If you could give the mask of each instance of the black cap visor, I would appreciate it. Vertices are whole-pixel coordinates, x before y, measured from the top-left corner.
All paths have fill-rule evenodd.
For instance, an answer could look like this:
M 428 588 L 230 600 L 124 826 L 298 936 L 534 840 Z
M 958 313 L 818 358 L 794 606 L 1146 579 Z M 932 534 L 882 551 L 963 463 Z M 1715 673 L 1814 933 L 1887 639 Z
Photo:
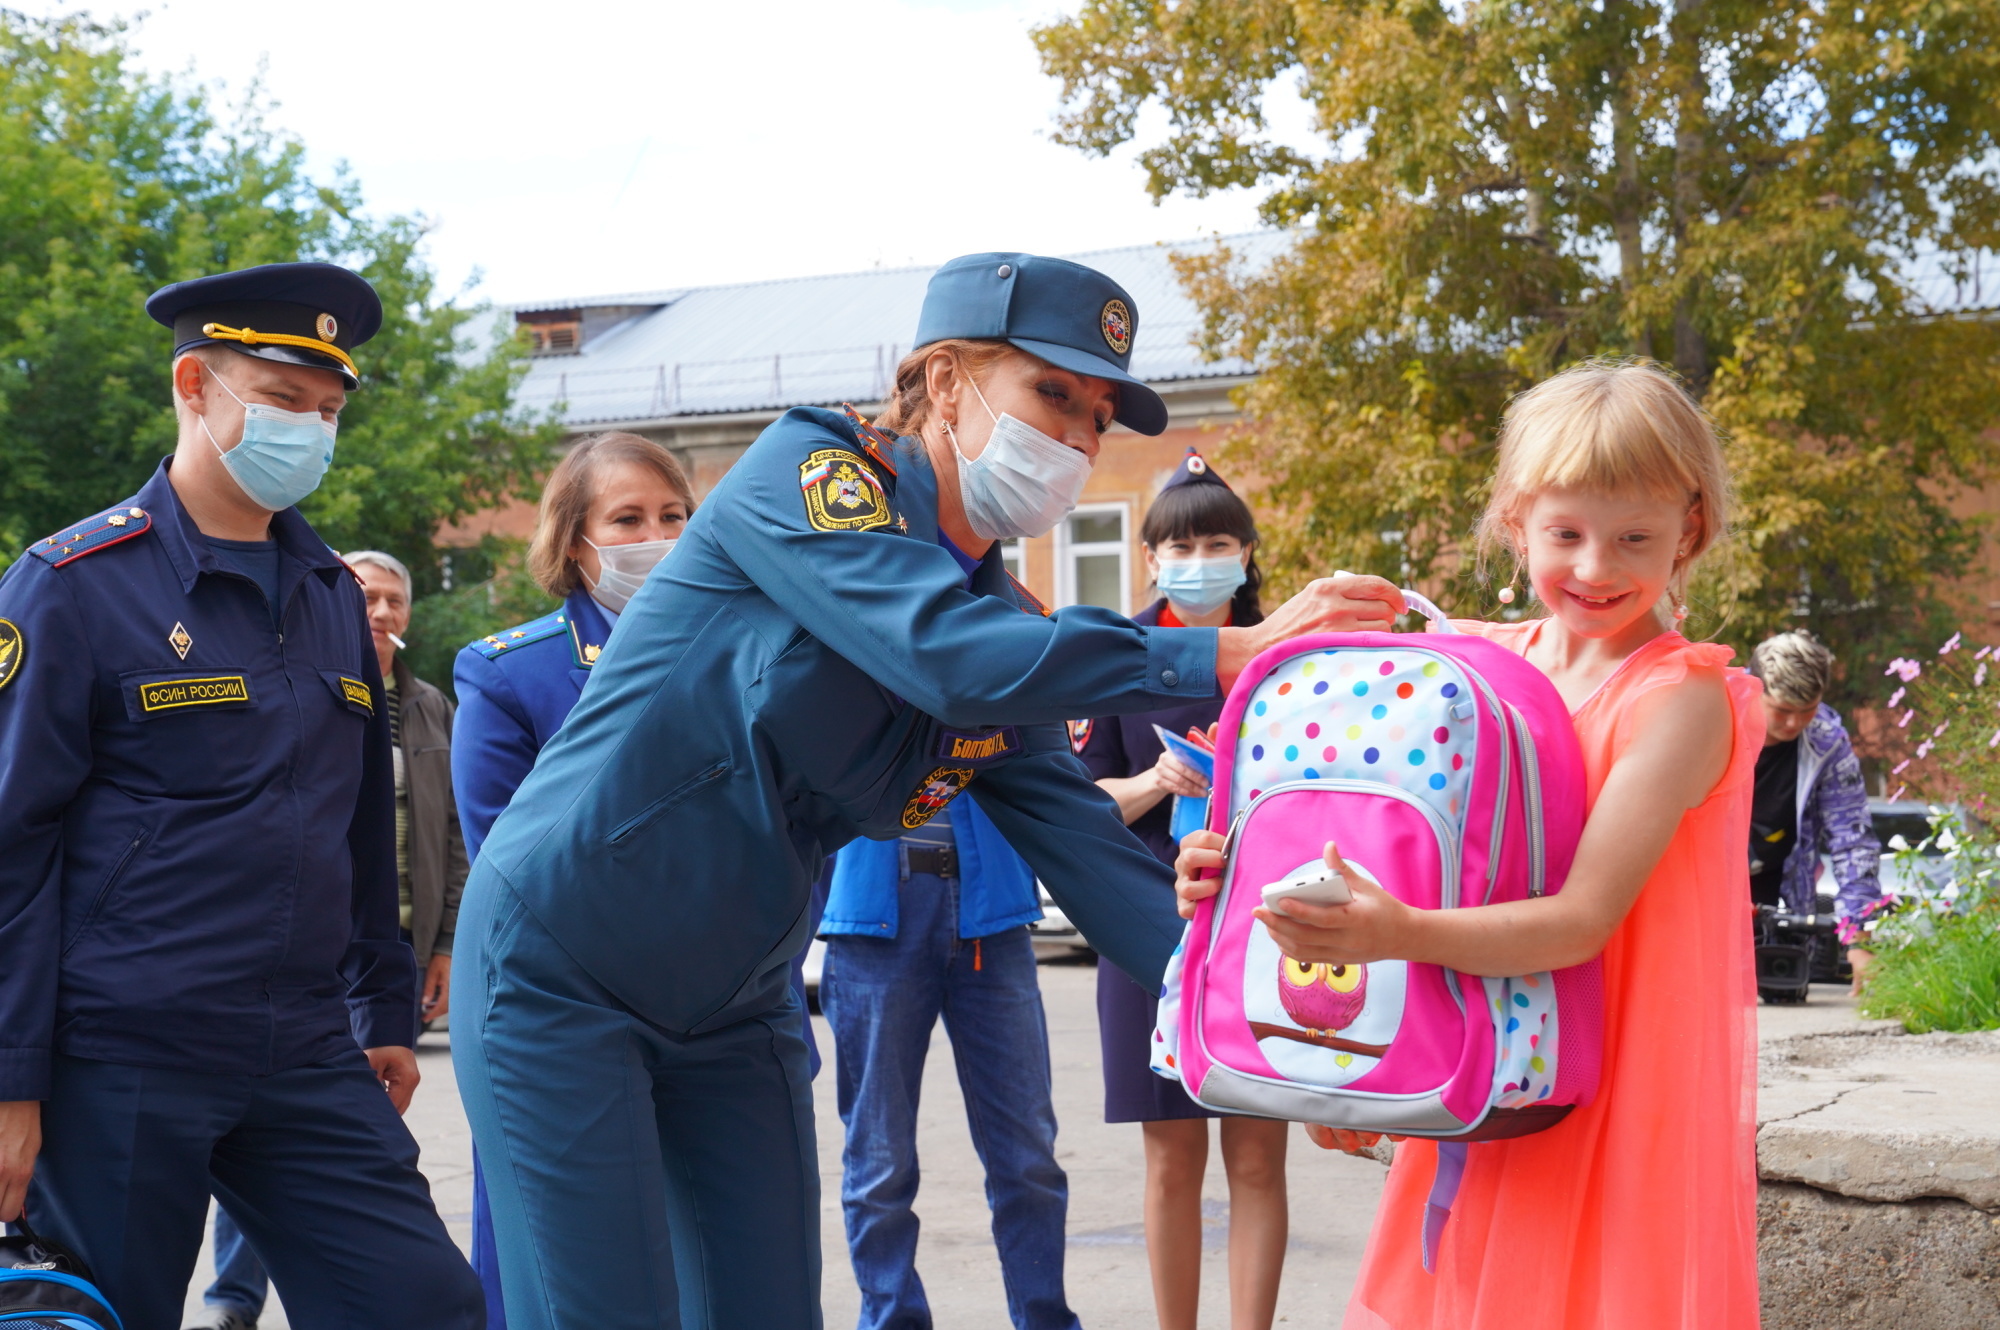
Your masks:
M 1111 361 L 1066 345 L 1018 338 L 1007 338 L 1011 344 L 1057 367 L 1077 374 L 1105 379 L 1121 385 L 1115 419 L 1140 434 L 1154 436 L 1164 432 L 1169 422 L 1169 413 L 1158 393 Z
M 190 350 L 201 347 L 221 347 L 241 355 L 329 371 L 340 376 L 346 389 L 352 392 L 360 387 L 359 379 L 344 365 L 334 358 L 305 349 L 278 345 L 249 345 L 203 337 L 177 346 L 172 354 L 177 357 Z

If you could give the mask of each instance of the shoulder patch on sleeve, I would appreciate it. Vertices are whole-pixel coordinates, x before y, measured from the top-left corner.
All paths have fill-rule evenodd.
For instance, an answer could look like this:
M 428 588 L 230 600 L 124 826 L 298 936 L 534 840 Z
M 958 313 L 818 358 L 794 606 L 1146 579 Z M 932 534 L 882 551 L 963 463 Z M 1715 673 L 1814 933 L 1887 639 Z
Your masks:
M 0 690 L 4 690 L 18 673 L 25 654 L 25 640 L 18 627 L 7 619 L 0 619 Z
M 889 526 L 894 521 L 885 489 L 871 465 L 858 453 L 845 447 L 816 448 L 799 467 L 801 490 L 808 523 L 818 531 L 864 531 Z
M 69 562 L 140 535 L 150 529 L 152 517 L 141 508 L 134 506 L 120 506 L 95 515 L 32 544 L 27 551 L 53 567 L 60 567 Z
M 1045 617 L 1051 614 L 1050 609 L 1011 573 L 1007 573 L 1007 580 L 1015 596 L 1018 605 L 1024 612 L 1037 613 Z
M 538 619 L 510 628 L 469 643 L 470 647 L 489 660 L 497 658 L 513 650 L 568 633 L 569 629 L 566 611 L 557 611 Z

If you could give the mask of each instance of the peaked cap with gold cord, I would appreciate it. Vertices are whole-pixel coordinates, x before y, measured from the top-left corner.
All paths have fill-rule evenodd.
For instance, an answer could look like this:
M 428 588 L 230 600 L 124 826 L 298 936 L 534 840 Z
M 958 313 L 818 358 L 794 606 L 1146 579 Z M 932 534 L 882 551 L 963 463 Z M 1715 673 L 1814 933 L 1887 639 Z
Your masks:
M 155 292 L 145 304 L 148 315 L 174 332 L 174 356 L 201 345 L 222 345 L 248 356 L 339 372 L 348 390 L 359 388 L 359 374 L 350 352 L 376 334 L 382 323 L 382 303 L 371 285 L 357 274 L 331 263 L 302 262 L 263 265 L 174 283 Z

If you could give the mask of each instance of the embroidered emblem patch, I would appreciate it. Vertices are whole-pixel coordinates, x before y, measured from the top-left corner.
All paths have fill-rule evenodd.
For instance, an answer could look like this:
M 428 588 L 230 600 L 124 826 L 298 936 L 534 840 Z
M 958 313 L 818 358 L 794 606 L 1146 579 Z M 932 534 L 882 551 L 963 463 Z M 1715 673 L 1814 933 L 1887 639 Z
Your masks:
M 341 676 L 339 680 L 342 693 L 348 701 L 367 710 L 372 717 L 374 705 L 371 690 L 364 682 Z
M 938 760 L 982 765 L 1022 751 L 1016 727 L 1008 726 L 985 731 L 966 731 L 947 728 L 941 729 L 934 755 Z
M 1132 319 L 1128 308 L 1122 300 L 1113 299 L 1106 302 L 1100 315 L 1100 328 L 1105 341 L 1115 354 L 1122 356 L 1130 351 L 1132 336 Z
M 14 678 L 18 672 L 25 653 L 24 639 L 18 627 L 8 620 L 0 619 L 0 689 L 4 689 Z
M 1094 725 L 1094 720 L 1089 719 L 1067 721 L 1067 725 L 1069 737 L 1073 751 L 1077 754 L 1081 754 L 1087 745 Z
M 178 658 L 184 661 L 192 645 L 192 638 L 182 624 L 177 621 L 167 638 L 169 645 L 176 651 Z
M 338 332 L 338 324 L 334 317 L 330 314 L 322 312 L 316 317 L 315 326 L 318 335 L 321 340 L 330 343 L 334 341 Z
M 148 713 L 194 707 L 249 703 L 250 697 L 246 677 L 240 675 L 190 679 L 179 679 L 139 684 L 138 695 L 141 708 Z
M 974 778 L 976 771 L 969 767 L 940 767 L 932 772 L 907 803 L 902 816 L 902 824 L 905 829 L 914 829 L 923 826 L 950 803 Z
M 800 468 L 800 482 L 809 524 L 819 531 L 862 531 L 888 526 L 894 520 L 889 511 L 887 496 L 870 467 L 856 454 L 848 450 L 835 448 L 815 450 Z

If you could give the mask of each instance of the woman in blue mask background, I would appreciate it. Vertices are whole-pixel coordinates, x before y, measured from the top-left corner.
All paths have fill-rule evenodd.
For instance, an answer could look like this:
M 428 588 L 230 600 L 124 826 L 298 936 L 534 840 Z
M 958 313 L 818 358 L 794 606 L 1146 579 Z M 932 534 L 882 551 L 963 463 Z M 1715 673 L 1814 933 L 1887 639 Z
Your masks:
M 1178 1082 L 1168 1082 L 1149 1071 L 1149 1048 L 1156 1016 L 1157 996 L 1112 965 L 1098 966 L 1098 993 L 1107 1122 L 1142 1122 L 1147 1170 L 1144 1216 L 1157 1313 L 1162 1330 L 1195 1330 L 1202 1260 L 1201 1196 L 1209 1149 L 1208 1117 L 1222 1117 L 1221 1141 L 1230 1194 L 1229 1272 L 1232 1326 L 1244 1330 L 1271 1326 L 1288 1232 L 1285 1166 L 1287 1123 L 1215 1113 L 1194 1103 Z M 1249 508 L 1192 448 L 1147 512 L 1140 534 L 1160 598 L 1133 618 L 1137 623 L 1170 627 L 1248 627 L 1262 622 L 1256 526 Z M 1207 781 L 1164 749 L 1153 727 L 1177 736 L 1208 731 L 1220 715 L 1224 696 L 1217 694 L 1151 711 L 1078 723 L 1072 728 L 1080 754 L 1100 788 L 1112 796 L 1126 824 L 1163 863 L 1172 864 L 1177 849 L 1168 829 L 1174 797 L 1206 798 Z

